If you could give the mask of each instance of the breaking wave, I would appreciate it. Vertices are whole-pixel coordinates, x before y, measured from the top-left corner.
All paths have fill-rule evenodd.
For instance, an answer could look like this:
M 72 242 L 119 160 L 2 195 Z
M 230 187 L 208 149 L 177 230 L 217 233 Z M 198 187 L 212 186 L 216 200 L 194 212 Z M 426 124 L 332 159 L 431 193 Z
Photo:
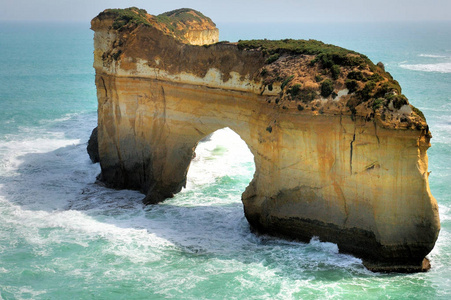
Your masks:
M 451 73 L 451 63 L 437 63 L 435 64 L 401 64 L 400 67 L 405 69 L 417 71 L 430 72 L 447 73 Z
M 426 54 L 419 54 L 420 57 L 435 58 L 447 58 L 447 56 L 442 55 Z

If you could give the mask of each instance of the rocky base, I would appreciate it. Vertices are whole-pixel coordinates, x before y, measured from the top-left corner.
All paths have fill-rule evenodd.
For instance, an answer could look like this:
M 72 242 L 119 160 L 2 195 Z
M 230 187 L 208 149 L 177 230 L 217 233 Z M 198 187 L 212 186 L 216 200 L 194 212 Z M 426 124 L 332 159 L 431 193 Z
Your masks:
M 254 232 L 261 234 L 267 234 L 290 240 L 294 240 L 307 243 L 314 237 L 320 237 L 320 240 L 330 242 L 337 244 L 340 252 L 354 255 L 361 258 L 365 267 L 374 272 L 390 272 L 407 273 L 424 272 L 430 269 L 430 265 L 429 260 L 423 257 L 427 254 L 427 248 L 422 245 L 396 245 L 392 247 L 382 245 L 377 241 L 374 233 L 356 228 L 343 228 L 333 224 L 321 222 L 316 220 L 303 219 L 295 218 L 283 219 L 268 215 L 263 218 L 251 213 L 246 213 L 246 217 L 250 224 Z
M 397 273 L 411 273 L 426 272 L 430 270 L 431 266 L 429 259 L 425 258 L 421 261 L 416 263 L 405 263 L 397 261 L 380 263 L 382 262 L 363 261 L 365 267 L 371 271 L 375 272 L 390 273 L 396 272 Z

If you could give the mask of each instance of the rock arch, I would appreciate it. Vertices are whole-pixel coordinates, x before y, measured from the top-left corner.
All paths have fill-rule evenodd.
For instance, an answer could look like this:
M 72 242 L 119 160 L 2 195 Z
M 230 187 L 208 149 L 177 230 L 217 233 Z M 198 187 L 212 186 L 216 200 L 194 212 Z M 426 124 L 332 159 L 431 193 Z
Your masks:
M 129 104 L 114 96 L 110 98 L 104 90 L 98 90 L 98 96 L 102 99 L 109 97 L 101 107 L 102 112 L 99 116 L 99 147 L 102 160 L 102 180 L 111 186 L 126 188 L 138 188 L 147 193 L 144 203 L 149 204 L 158 203 L 180 191 L 185 184 L 187 171 L 197 145 L 200 140 L 220 129 L 228 127 L 244 140 L 255 158 L 256 169 L 261 169 L 262 159 L 258 153 L 261 147 L 256 147 L 254 133 L 256 126 L 266 126 L 272 121 L 267 118 L 266 113 L 256 114 L 252 104 L 258 98 L 248 97 L 239 92 L 235 92 L 235 97 L 228 91 L 217 90 L 212 94 L 210 88 L 189 86 L 181 84 L 167 86 L 166 83 L 148 79 L 133 82 L 137 94 L 133 95 L 127 90 L 127 98 L 132 99 L 133 113 L 129 115 L 130 109 Z M 122 82 L 114 78 L 114 87 L 107 87 L 107 90 L 116 90 L 127 89 L 127 86 L 117 86 L 122 84 L 129 85 L 128 81 Z M 103 84 L 111 80 L 99 75 L 96 79 Z M 238 108 L 237 101 L 247 104 Z M 115 124 L 113 128 L 106 128 L 107 124 Z
M 220 128 L 229 127 L 246 142 L 254 156 L 256 171 L 253 179 L 242 196 L 245 214 L 251 225 L 262 232 L 308 241 L 313 235 L 338 244 L 340 251 L 355 254 L 372 270 L 409 272 L 427 269 L 425 257 L 433 247 L 440 228 L 437 205 L 429 190 L 426 152 L 431 137 L 426 122 L 402 95 L 397 94 L 397 86 L 388 74 L 357 54 L 334 48 L 336 55 L 342 55 L 342 70 L 331 74 L 326 68 L 318 78 L 318 68 L 325 68 L 330 45 L 311 43 L 325 48 L 324 56 L 286 52 L 273 54 L 262 51 L 262 46 L 254 48 L 251 40 L 246 50 L 231 43 L 219 43 L 205 47 L 183 43 L 154 24 L 150 15 L 144 16 L 149 24 L 131 24 L 117 29 L 118 12 L 106 11 L 92 21 L 95 48 L 94 57 L 98 103 L 98 142 L 102 181 L 111 187 L 139 189 L 146 194 L 145 203 L 158 203 L 180 191 L 186 182 L 186 174 L 196 146 L 199 140 Z M 358 68 L 346 63 L 356 57 L 364 61 L 365 74 L 374 81 L 373 85 L 358 81 Z M 345 78 L 356 78 L 351 88 L 362 88 L 358 94 L 345 88 Z M 325 81 L 335 94 L 322 88 Z M 203 26 L 203 34 L 210 36 Z

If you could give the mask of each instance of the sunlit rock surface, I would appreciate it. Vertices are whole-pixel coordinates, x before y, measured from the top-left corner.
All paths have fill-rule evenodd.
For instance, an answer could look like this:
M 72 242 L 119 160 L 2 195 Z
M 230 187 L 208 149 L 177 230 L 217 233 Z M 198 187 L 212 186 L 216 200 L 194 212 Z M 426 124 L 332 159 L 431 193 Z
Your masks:
M 437 204 L 429 190 L 427 151 L 431 135 L 422 113 L 408 103 L 396 81 L 384 71 L 382 64 L 375 65 L 364 56 L 348 50 L 314 41 L 242 41 L 238 43 L 218 43 L 218 30 L 210 19 L 193 10 L 183 9 L 155 17 L 133 7 L 127 10 L 107 10 L 92 20 L 98 104 L 98 143 L 102 181 L 111 187 L 137 189 L 146 194 L 145 204 L 158 203 L 180 191 L 185 184 L 187 172 L 198 141 L 220 128 L 229 127 L 246 142 L 254 156 L 256 171 L 253 179 L 242 196 L 245 214 L 250 224 L 261 232 L 307 241 L 313 236 L 338 244 L 340 251 L 360 256 L 368 268 L 377 271 L 415 272 L 428 269 L 428 262 L 424 259 L 434 246 L 440 228 Z

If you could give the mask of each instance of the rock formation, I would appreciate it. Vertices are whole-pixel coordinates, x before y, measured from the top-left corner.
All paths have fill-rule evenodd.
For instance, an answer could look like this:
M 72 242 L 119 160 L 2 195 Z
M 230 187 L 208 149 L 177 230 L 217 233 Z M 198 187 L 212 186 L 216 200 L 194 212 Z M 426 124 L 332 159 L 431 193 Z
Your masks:
M 261 40 L 218 43 L 218 31 L 213 22 L 197 11 L 182 9 L 154 17 L 136 8 L 123 10 L 106 10 L 92 20 L 98 106 L 98 144 L 101 167 L 101 180 L 111 187 L 137 189 L 146 194 L 144 202 L 148 204 L 158 203 L 180 191 L 186 182 L 186 175 L 198 141 L 218 129 L 229 127 L 246 142 L 254 156 L 256 171 L 253 179 L 242 195 L 245 214 L 252 227 L 262 232 L 307 241 L 313 236 L 338 244 L 340 251 L 361 257 L 370 270 L 412 272 L 428 269 L 425 257 L 434 246 L 440 228 L 437 204 L 429 190 L 427 150 L 431 136 L 424 116 L 402 95 L 400 86 L 383 68 L 383 64 L 375 65 L 366 57 L 355 52 L 316 41 L 290 40 L 275 41 Z
M 93 163 L 97 163 L 100 162 L 100 159 L 98 147 L 98 127 L 94 128 L 92 132 L 89 140 L 87 146 L 87 151 L 90 158 Z

